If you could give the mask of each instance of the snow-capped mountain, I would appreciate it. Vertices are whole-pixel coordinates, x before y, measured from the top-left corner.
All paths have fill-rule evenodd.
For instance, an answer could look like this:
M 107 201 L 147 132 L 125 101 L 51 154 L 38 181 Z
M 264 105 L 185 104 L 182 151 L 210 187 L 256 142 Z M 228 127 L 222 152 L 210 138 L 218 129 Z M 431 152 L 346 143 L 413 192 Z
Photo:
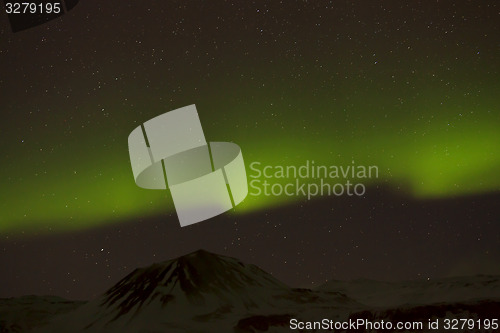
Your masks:
M 356 303 L 339 293 L 320 293 L 309 290 L 299 290 L 290 288 L 256 266 L 243 263 L 237 259 L 218 255 L 201 250 L 176 259 L 137 269 L 124 278 L 97 299 L 93 300 L 71 313 L 58 318 L 42 331 L 61 332 L 65 331 L 108 332 L 187 332 L 211 332 L 206 328 L 215 325 L 217 331 L 232 331 L 242 318 L 247 318 L 247 322 L 253 323 L 252 318 L 257 318 L 260 325 L 268 320 L 260 318 L 268 315 L 279 316 L 269 320 L 276 322 L 276 318 L 288 318 L 306 304 L 313 305 L 345 307 Z
M 178 306 L 188 306 L 194 309 L 198 307 L 205 308 L 227 306 L 248 309 L 270 302 L 269 294 L 284 293 L 290 291 L 288 287 L 254 265 L 247 265 L 233 258 L 220 256 L 200 250 L 177 259 L 153 265 L 146 268 L 137 269 L 119 282 L 104 294 L 100 301 L 102 307 L 109 309 L 119 317 L 132 311 L 138 313 L 146 306 L 153 305 L 163 308 L 173 305 Z
M 335 322 L 362 319 L 370 320 L 427 322 L 431 318 L 460 318 L 495 319 L 500 310 L 500 278 L 493 276 L 460 277 L 430 281 L 382 282 L 368 280 L 342 281 L 333 280 L 315 290 L 290 288 L 256 266 L 243 263 L 236 259 L 200 250 L 178 258 L 135 270 L 99 297 L 84 304 L 40 297 L 0 300 L 0 325 L 0 332 L 176 332 L 235 332 L 290 332 L 290 320 L 310 322 L 326 318 Z M 37 311 L 43 312 L 43 317 L 32 316 Z
M 364 304 L 377 307 L 385 307 L 406 305 L 415 305 L 439 303 L 447 303 L 500 298 L 500 280 L 498 276 L 479 275 L 475 276 L 446 278 L 432 280 L 421 280 L 394 282 L 388 282 L 363 279 L 348 281 L 341 281 L 333 280 L 326 283 L 319 287 L 318 290 L 342 292 Z

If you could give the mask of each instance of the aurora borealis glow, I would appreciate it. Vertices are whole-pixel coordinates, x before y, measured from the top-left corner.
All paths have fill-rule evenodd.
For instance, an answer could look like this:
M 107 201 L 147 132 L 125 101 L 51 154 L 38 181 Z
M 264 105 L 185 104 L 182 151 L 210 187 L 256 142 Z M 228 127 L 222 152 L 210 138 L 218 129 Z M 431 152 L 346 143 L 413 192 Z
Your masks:
M 134 185 L 126 150 L 127 133 L 139 123 L 164 111 L 195 102 L 202 107 L 200 115 L 210 137 L 234 140 L 242 145 L 247 166 L 253 161 L 271 164 L 299 164 L 309 159 L 326 164 L 361 163 L 380 166 L 382 182 L 407 188 L 409 192 L 421 197 L 460 195 L 500 190 L 500 134 L 497 25 L 487 14 L 476 18 L 464 8 L 458 13 L 441 13 L 440 20 L 418 13 L 413 17 L 403 9 L 400 18 L 383 21 L 384 7 L 369 17 L 361 5 L 351 4 L 321 8 L 307 8 L 314 22 L 296 15 L 293 20 L 278 6 L 246 13 L 244 26 L 236 24 L 228 11 L 225 24 L 219 14 L 195 25 L 197 10 L 183 10 L 184 20 L 159 23 L 161 13 L 153 13 L 153 19 L 137 18 L 144 28 L 121 31 L 117 39 L 107 43 L 118 26 L 118 19 L 109 20 L 109 33 L 96 30 L 95 25 L 106 13 L 93 14 L 91 19 L 84 19 L 86 7 L 82 6 L 79 15 L 19 34 L 10 33 L 4 23 L 2 37 L 2 103 L 5 122 L 1 133 L 3 158 L 1 185 L 5 196 L 1 203 L 0 232 L 89 227 L 129 217 L 157 213 L 169 205 L 164 192 L 139 191 Z M 241 209 L 250 209 L 274 205 L 270 198 L 248 198 Z M 72 25 L 89 27 L 90 32 L 70 32 Z M 352 12 L 339 22 L 338 17 L 347 8 Z M 277 22 L 268 18 L 274 14 Z M 316 38 L 306 37 L 314 32 Z

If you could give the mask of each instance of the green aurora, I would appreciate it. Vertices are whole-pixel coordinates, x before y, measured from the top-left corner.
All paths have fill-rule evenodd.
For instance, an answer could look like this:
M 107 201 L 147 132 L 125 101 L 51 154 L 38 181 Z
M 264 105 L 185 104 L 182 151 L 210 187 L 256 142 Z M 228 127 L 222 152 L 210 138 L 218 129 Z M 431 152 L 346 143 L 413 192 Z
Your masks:
M 384 43 L 377 39 L 356 43 L 346 38 L 336 39 L 316 30 L 321 45 L 306 37 L 310 28 L 281 37 L 280 45 L 256 42 L 263 36 L 247 27 L 240 27 L 246 47 L 242 49 L 229 28 L 219 32 L 215 40 L 232 40 L 236 43 L 219 43 L 216 51 L 208 39 L 192 47 L 179 36 L 167 37 L 178 49 L 162 52 L 156 38 L 148 37 L 139 45 L 133 43 L 135 35 L 129 35 L 134 48 L 117 45 L 112 51 L 107 48 L 109 33 L 93 36 L 93 43 L 87 50 L 85 36 L 75 36 L 71 47 L 55 44 L 68 36 L 69 32 L 52 30 L 53 38 L 40 43 L 37 29 L 8 37 L 8 44 L 1 47 L 14 51 L 1 53 L 3 76 L 0 82 L 3 93 L 1 105 L 8 119 L 0 134 L 2 158 L 1 171 L 0 233 L 27 233 L 88 228 L 124 220 L 175 212 L 168 191 L 143 190 L 135 185 L 128 156 L 127 136 L 139 124 L 166 111 L 195 103 L 208 141 L 233 141 L 241 147 L 247 169 L 253 161 L 271 165 L 301 165 L 308 159 L 324 165 L 377 165 L 380 171 L 379 178 L 371 181 L 398 188 L 419 198 L 463 196 L 500 190 L 500 91 L 498 76 L 498 51 L 493 32 L 485 38 L 471 24 L 462 28 L 462 37 L 435 36 L 418 30 L 410 39 L 396 36 Z M 298 198 L 247 197 L 234 213 L 239 214 L 291 203 Z M 50 55 L 55 48 L 72 62 L 53 63 L 49 55 L 34 61 L 29 55 L 41 52 Z M 128 57 L 129 52 L 147 54 L 146 61 Z M 204 47 L 209 51 L 197 57 L 186 55 Z M 457 38 L 467 38 L 466 42 L 454 43 Z M 352 36 L 364 36 L 361 29 Z M 151 59 L 163 53 L 161 61 Z M 20 72 L 27 78 L 19 81 Z
M 220 106 L 198 106 L 207 138 L 215 140 L 231 140 L 238 143 L 242 148 L 248 175 L 250 162 L 258 161 L 265 165 L 301 165 L 307 160 L 314 160 L 317 165 L 349 165 L 353 160 L 359 165 L 377 165 L 380 170 L 379 179 L 371 180 L 405 188 L 417 197 L 441 197 L 481 193 L 500 189 L 500 137 L 498 112 L 492 107 L 484 106 L 469 109 L 459 108 L 439 116 L 423 115 L 421 122 L 400 120 L 396 126 L 390 115 L 381 117 L 378 111 L 373 118 L 365 113 L 356 114 L 356 106 L 352 107 L 349 120 L 341 116 L 345 109 L 333 106 L 329 107 L 310 104 L 307 108 L 322 116 L 315 119 L 307 119 L 307 113 L 295 112 L 293 119 L 286 111 L 286 106 L 255 104 L 254 108 L 263 111 L 254 117 L 239 118 L 231 109 Z M 83 228 L 128 218 L 147 216 L 174 210 L 167 191 L 144 190 L 135 185 L 131 171 L 126 140 L 128 133 L 136 124 L 132 123 L 116 133 L 111 145 L 103 149 L 82 134 L 81 141 L 86 143 L 86 149 L 77 143 L 61 146 L 54 140 L 30 143 L 28 139 L 21 145 L 29 154 L 17 156 L 9 169 L 4 166 L 2 172 L 10 176 L 0 185 L 11 193 L 2 202 L 0 224 L 2 232 L 31 228 L 62 229 Z M 264 208 L 295 199 L 287 197 L 248 197 L 235 211 L 240 212 Z M 219 109 L 224 115 L 224 123 L 207 121 L 204 111 L 209 107 Z M 267 115 L 278 118 L 281 126 L 276 127 L 276 121 Z M 277 179 L 284 183 L 288 179 Z M 436 108 L 446 108 L 437 104 Z M 44 154 L 44 160 L 38 157 Z M 43 153 L 47 148 L 50 153 Z

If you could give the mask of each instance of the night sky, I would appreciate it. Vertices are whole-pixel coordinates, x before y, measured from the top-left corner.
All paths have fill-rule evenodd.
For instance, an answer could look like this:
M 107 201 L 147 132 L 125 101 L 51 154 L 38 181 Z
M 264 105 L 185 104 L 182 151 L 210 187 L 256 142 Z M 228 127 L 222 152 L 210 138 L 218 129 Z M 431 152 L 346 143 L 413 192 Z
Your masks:
M 203 1 L 108 1 L 86 0 L 55 21 L 17 33 L 11 32 L 6 15 L 0 14 L 0 189 L 0 298 L 37 293 L 84 299 L 95 297 L 137 267 L 173 258 L 201 248 L 253 263 L 294 287 L 312 287 L 331 279 L 373 278 L 390 280 L 421 279 L 474 274 L 500 274 L 500 79 L 500 7 L 497 1 Z M 378 165 L 380 178 L 368 180 L 365 197 L 280 198 L 248 196 L 236 211 L 181 229 L 168 191 L 143 190 L 135 185 L 129 160 L 127 137 L 134 128 L 159 114 L 195 103 L 208 141 L 233 141 L 241 147 L 246 166 L 255 161 L 271 165 L 302 165 L 308 160 L 325 165 Z

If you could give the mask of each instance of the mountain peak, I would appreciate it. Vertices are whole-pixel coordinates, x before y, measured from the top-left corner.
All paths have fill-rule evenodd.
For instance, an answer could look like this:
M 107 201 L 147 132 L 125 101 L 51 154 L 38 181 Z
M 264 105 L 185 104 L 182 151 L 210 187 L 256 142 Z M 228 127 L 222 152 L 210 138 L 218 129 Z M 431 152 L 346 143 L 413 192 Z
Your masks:
M 217 254 L 207 251 L 203 249 L 199 249 L 197 250 L 192 252 L 187 254 L 187 255 L 184 256 L 199 255 L 207 254 L 210 255 L 217 256 Z
M 206 261 L 217 260 L 218 258 L 225 257 L 202 249 L 197 250 L 180 257 L 175 260 L 183 262 L 188 262 L 192 260 L 201 260 Z
M 238 294 L 239 304 L 246 308 L 262 302 L 262 298 L 269 297 L 269 290 L 275 290 L 280 292 L 289 291 L 288 287 L 256 266 L 245 264 L 234 258 L 218 255 L 201 249 L 175 259 L 152 265 L 148 267 L 137 269 L 131 273 L 106 292 L 101 300 L 101 304 L 116 313 L 115 319 L 133 310 L 138 311 L 145 305 L 157 304 L 161 309 L 172 304 L 192 306 L 212 304 L 217 307 L 227 304 L 235 304 L 234 296 Z

